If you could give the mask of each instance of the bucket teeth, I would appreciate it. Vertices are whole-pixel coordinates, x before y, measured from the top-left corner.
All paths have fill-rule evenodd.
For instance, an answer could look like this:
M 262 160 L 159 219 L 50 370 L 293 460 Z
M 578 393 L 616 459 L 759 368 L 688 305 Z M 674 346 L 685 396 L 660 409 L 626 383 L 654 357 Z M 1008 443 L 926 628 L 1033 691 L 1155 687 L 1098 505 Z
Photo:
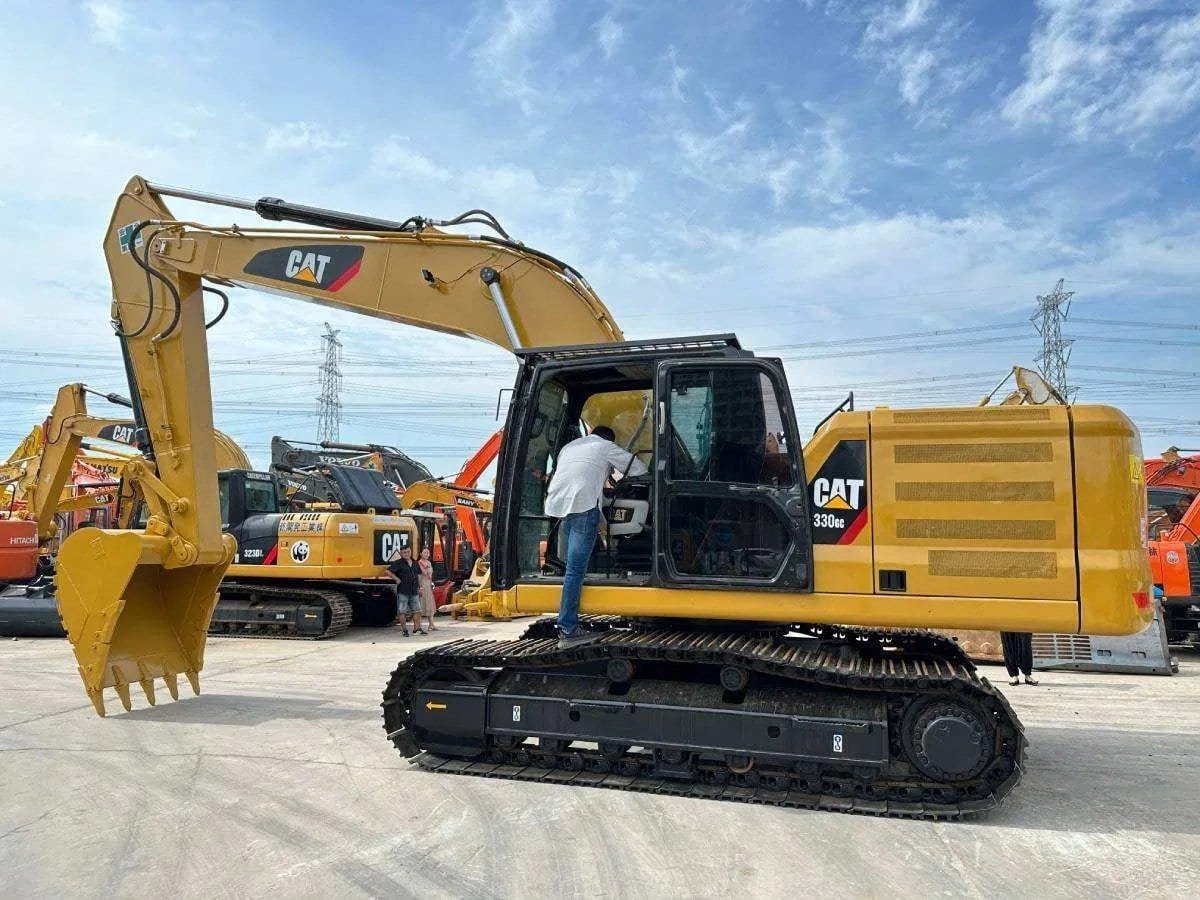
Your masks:
M 194 670 L 187 670 L 185 674 L 193 690 L 194 694 L 198 696 L 200 692 L 199 685 L 198 672 Z
M 102 691 L 93 691 L 89 690 L 88 695 L 97 713 L 101 717 L 105 717 L 105 709 Z
M 177 673 L 169 673 L 164 675 L 164 681 L 173 700 L 178 701 L 179 697 L 178 678 Z
M 150 706 L 156 705 L 155 695 L 155 691 L 152 674 L 143 663 L 138 662 L 137 667 L 140 678 L 138 680 Z
M 114 686 L 124 708 L 127 712 L 131 711 L 131 703 L 129 687 L 128 683 L 118 681 Z

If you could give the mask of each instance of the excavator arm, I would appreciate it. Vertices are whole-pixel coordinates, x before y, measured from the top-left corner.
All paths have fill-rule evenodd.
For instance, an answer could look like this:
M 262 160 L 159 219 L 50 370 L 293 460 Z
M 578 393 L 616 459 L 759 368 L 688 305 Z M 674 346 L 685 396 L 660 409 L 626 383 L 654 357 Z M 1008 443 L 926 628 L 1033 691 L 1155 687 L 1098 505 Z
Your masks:
M 503 437 L 503 428 L 493 433 L 479 449 L 464 465 L 462 469 L 454 478 L 454 484 L 459 487 L 468 488 L 474 488 L 485 471 L 498 456 Z
M 134 420 L 96 417 L 87 412 L 86 393 L 97 393 L 78 382 L 60 387 L 50 414 L 39 431 L 42 438 L 36 452 L 27 461 L 17 483 L 17 500 L 25 503 L 28 516 L 36 522 L 39 543 L 48 542 L 56 533 L 55 514 L 62 512 L 91 509 L 109 502 L 103 495 L 87 494 L 64 499 L 62 495 L 71 476 L 74 463 L 90 438 L 133 447 L 137 441 L 137 427 Z M 218 469 L 249 469 L 251 463 L 241 447 L 228 436 L 218 431 L 215 435 Z M 102 395 L 111 403 L 128 407 L 133 404 L 117 394 Z M 123 497 L 124 507 L 130 510 L 136 505 L 136 498 L 126 491 Z M 113 457 L 122 466 L 126 460 L 119 452 Z
M 103 243 L 113 289 L 112 317 L 129 374 L 135 417 L 148 445 L 145 460 L 132 460 L 122 474 L 136 483 L 152 508 L 144 531 L 85 530 L 72 535 L 60 550 L 57 587 L 61 612 L 86 689 L 98 713 L 104 714 L 103 689 L 113 687 L 128 710 L 130 685 L 137 681 L 152 704 L 158 677 L 176 697 L 178 674 L 184 674 L 198 694 L 206 633 L 220 581 L 236 549 L 233 537 L 221 534 L 216 478 L 217 466 L 206 332 L 225 312 L 206 323 L 204 292 L 229 300 L 215 285 L 256 288 L 421 328 L 480 339 L 507 348 L 620 341 L 624 338 L 603 304 L 576 270 L 549 255 L 511 241 L 490 215 L 477 209 L 442 224 L 416 217 L 395 223 L 267 200 L 254 203 L 155 186 L 135 176 L 118 199 Z M 162 198 L 172 196 L 254 211 L 268 219 L 293 221 L 323 229 L 214 227 L 173 219 Z M 438 230 L 438 225 L 484 225 L 500 235 L 471 237 Z
M 493 508 L 492 498 L 487 494 L 473 489 L 435 480 L 415 483 L 404 490 L 399 499 L 403 510 L 414 509 L 426 504 L 453 509 L 466 538 L 476 552 L 481 554 L 486 548 L 486 537 L 475 514 L 480 513 L 491 515 Z
M 56 534 L 55 514 L 63 509 L 86 508 L 94 504 L 83 498 L 63 503 L 61 498 L 85 438 L 100 437 L 122 443 L 131 443 L 133 438 L 132 424 L 129 420 L 92 417 L 88 414 L 86 400 L 87 388 L 78 382 L 60 387 L 50 415 L 45 424 L 45 441 L 38 456 L 30 462 L 23 480 L 28 486 L 25 497 L 30 517 L 36 522 L 39 544 L 48 541 Z
M 40 454 L 44 441 L 44 429 L 42 424 L 34 427 L 14 450 L 6 461 L 0 465 L 0 484 L 3 488 L 3 506 L 7 509 L 17 502 L 23 502 L 22 482 L 29 465 Z

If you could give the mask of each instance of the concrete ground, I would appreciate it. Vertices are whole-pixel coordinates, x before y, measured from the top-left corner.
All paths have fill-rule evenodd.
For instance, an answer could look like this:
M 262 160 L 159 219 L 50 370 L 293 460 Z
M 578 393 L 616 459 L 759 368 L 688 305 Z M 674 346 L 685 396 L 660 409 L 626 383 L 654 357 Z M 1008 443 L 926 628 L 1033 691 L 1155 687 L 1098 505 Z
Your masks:
M 1003 808 L 979 820 L 940 824 L 423 773 L 399 756 L 382 735 L 379 693 L 396 659 L 436 637 L 401 638 L 393 631 L 355 631 L 328 643 L 212 640 L 199 696 L 148 708 L 96 718 L 82 690 L 65 640 L 0 641 L 0 886 L 12 897 L 165 896 L 190 897 L 397 896 L 804 896 L 906 895 L 1124 897 L 1193 895 L 1200 878 L 1200 657 L 1185 657 L 1175 678 L 1044 673 L 1039 687 L 1005 688 L 1026 725 L 1030 744 L 1027 776 Z M 524 623 L 447 625 L 437 638 L 513 635 Z M 986 673 L 1003 684 L 1001 669 Z

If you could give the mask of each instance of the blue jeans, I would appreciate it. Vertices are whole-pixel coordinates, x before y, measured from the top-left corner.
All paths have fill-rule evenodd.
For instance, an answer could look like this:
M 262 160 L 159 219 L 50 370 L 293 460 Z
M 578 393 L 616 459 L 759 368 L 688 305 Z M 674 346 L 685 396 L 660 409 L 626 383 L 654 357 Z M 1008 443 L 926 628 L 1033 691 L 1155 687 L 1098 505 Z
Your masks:
M 570 634 L 578 627 L 581 592 L 589 561 L 597 536 L 601 510 L 594 508 L 585 512 L 571 514 L 562 519 L 560 528 L 566 537 L 565 572 L 557 620 L 561 634 Z

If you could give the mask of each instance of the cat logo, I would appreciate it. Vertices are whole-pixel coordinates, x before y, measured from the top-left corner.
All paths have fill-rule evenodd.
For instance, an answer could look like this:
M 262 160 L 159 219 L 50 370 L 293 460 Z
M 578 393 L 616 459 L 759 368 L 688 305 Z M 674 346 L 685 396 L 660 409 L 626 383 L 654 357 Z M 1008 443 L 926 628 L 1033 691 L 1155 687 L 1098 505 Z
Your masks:
M 374 565 L 387 565 L 399 558 L 399 551 L 407 547 L 411 547 L 411 538 L 409 533 L 405 531 L 392 530 L 375 532 L 374 541 Z
M 843 440 L 838 443 L 810 480 L 812 540 L 814 544 L 849 544 L 854 542 L 866 526 L 869 518 L 870 495 L 867 486 L 867 457 L 865 440 Z
M 128 425 L 114 424 L 102 428 L 97 435 L 99 438 L 133 445 L 135 438 L 135 429 L 132 424 Z
M 242 270 L 247 274 L 273 281 L 308 285 L 329 293 L 336 293 L 359 273 L 364 254 L 364 246 L 332 244 L 308 244 L 273 248 L 256 254 Z
M 855 510 L 860 508 L 860 499 L 865 479 L 836 477 L 832 478 L 819 477 L 813 481 L 813 502 L 816 507 L 826 509 Z
M 300 250 L 292 250 L 289 254 L 285 270 L 286 275 L 290 278 L 300 281 L 304 281 L 318 286 L 322 284 L 326 268 L 332 257 L 328 255 L 311 252 L 305 253 Z

